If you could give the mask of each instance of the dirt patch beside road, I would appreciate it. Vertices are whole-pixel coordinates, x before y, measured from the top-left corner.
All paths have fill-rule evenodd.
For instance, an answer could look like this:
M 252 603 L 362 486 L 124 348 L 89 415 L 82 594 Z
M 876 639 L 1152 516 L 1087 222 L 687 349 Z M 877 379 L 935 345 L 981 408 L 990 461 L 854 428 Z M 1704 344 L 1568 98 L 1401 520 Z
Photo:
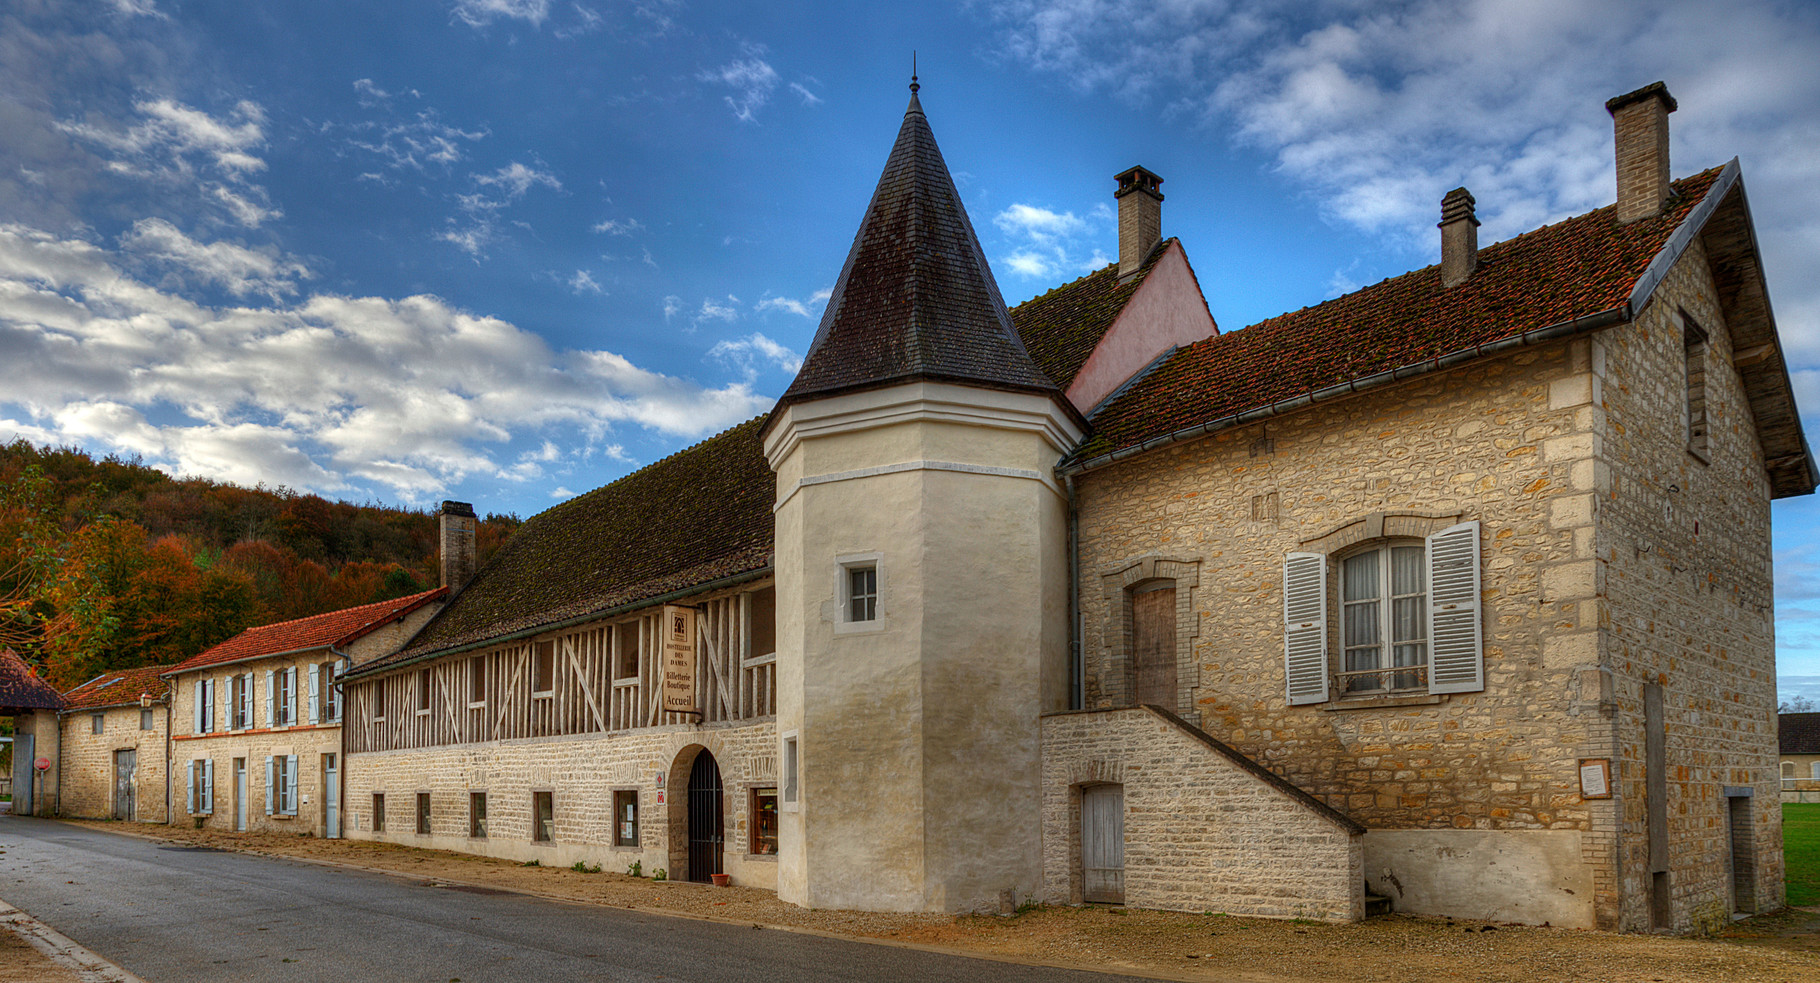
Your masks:
M 508 861 L 369 842 L 251 833 L 243 834 L 110 822 L 81 822 L 87 827 L 183 843 L 395 872 L 454 889 L 475 885 L 567 900 L 943 948 L 1020 961 L 1192 980 L 1242 981 L 1252 983 L 1462 980 L 1531 983 L 1540 980 L 1612 981 L 1616 983 L 1808 981 L 1820 979 L 1820 913 L 1790 911 L 1742 922 L 1724 939 L 1694 939 L 1546 929 L 1398 915 L 1339 925 L 1104 908 L 1035 908 L 1014 917 L 889 914 L 807 910 L 781 902 L 769 891 L 738 887 L 720 888 L 633 878 L 619 872 L 583 873 L 558 868 L 524 867 Z

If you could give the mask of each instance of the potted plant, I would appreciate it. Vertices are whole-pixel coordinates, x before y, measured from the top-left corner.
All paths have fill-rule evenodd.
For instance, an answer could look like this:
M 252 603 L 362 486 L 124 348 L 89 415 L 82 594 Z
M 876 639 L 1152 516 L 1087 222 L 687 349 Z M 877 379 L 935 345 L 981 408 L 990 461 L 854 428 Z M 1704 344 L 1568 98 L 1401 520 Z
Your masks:
M 711 879 L 714 886 L 719 887 L 725 887 L 730 885 L 730 874 L 724 873 L 712 873 Z

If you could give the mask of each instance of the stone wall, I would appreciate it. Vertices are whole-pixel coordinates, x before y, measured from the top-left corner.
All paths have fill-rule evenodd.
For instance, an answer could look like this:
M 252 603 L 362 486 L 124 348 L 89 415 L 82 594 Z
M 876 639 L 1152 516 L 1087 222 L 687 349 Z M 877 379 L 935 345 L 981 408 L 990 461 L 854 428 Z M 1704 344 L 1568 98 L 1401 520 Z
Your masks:
M 66 713 L 62 719 L 62 792 L 59 814 L 79 818 L 116 818 L 116 753 L 129 749 L 135 752 L 134 786 L 135 810 L 131 818 L 141 822 L 163 823 L 167 821 L 166 763 L 169 704 L 161 702 L 150 707 L 151 729 L 142 729 L 142 708 L 136 704 L 92 710 L 80 709 Z M 93 734 L 93 718 L 97 714 L 102 716 L 103 733 Z
M 1615 832 L 1623 879 L 1621 892 L 1600 891 L 1606 919 L 1628 930 L 1653 927 L 1644 684 L 1655 681 L 1664 689 L 1666 829 L 1660 839 L 1667 852 L 1672 929 L 1713 930 L 1728 924 L 1732 909 L 1730 797 L 1748 793 L 1747 865 L 1754 868 L 1754 896 L 1742 899 L 1741 908 L 1762 910 L 1782 904 L 1769 490 L 1753 419 L 1732 359 L 1732 348 L 1703 248 L 1697 239 L 1634 322 L 1601 332 L 1593 365 L 1594 397 L 1584 411 L 1600 424 L 1594 509 L 1599 529 L 1597 587 L 1606 602 L 1598 626 L 1615 718 L 1614 779 L 1617 791 L 1597 825 Z M 1686 325 L 1690 321 L 1707 335 L 1701 389 L 1707 425 L 1704 452 L 1689 449 Z
M 1184 723 L 1149 708 L 1057 713 L 1042 718 L 1044 902 L 1081 902 L 1080 789 L 1089 785 L 1112 784 L 1123 786 L 1125 901 L 1136 907 L 1348 922 L 1363 917 L 1363 829 L 1282 783 L 1273 782 Z
M 702 748 L 713 755 L 722 775 L 725 840 L 723 868 L 739 884 L 775 890 L 777 858 L 751 853 L 751 790 L 778 783 L 778 744 L 773 722 L 697 726 L 677 725 L 581 737 L 532 738 L 353 754 L 348 759 L 345 836 L 567 867 L 579 861 L 622 872 L 636 860 L 646 875 L 664 868 L 673 880 L 687 877 L 687 792 L 691 767 Z M 613 792 L 633 789 L 639 793 L 639 846 L 614 847 Z M 554 840 L 546 843 L 533 840 L 533 793 L 552 792 Z M 485 838 L 470 836 L 470 794 L 486 793 L 487 825 Z M 431 833 L 416 833 L 417 793 L 431 795 Z M 385 795 L 385 830 L 373 830 L 373 795 Z
M 1179 700 L 1206 731 L 1371 828 L 1585 830 L 1589 813 L 1575 792 L 1577 756 L 1592 734 L 1609 730 L 1596 695 L 1584 702 L 1577 660 L 1558 656 L 1559 639 L 1580 634 L 1586 613 L 1574 598 L 1593 570 L 1591 422 L 1575 409 L 1588 367 L 1588 344 L 1583 340 L 1541 346 L 1141 455 L 1080 476 L 1079 489 L 1081 594 L 1088 706 L 1122 703 L 1129 669 L 1115 658 L 1126 648 L 1123 592 L 1100 588 L 1150 557 L 1156 567 L 1197 570 L 1190 609 L 1177 628 L 1190 670 L 1178 674 Z M 1286 553 L 1340 551 L 1366 534 L 1417 538 L 1461 519 L 1480 521 L 1485 692 L 1288 705 L 1285 696 L 1283 568 Z M 1336 563 L 1329 561 L 1329 666 L 1339 668 Z

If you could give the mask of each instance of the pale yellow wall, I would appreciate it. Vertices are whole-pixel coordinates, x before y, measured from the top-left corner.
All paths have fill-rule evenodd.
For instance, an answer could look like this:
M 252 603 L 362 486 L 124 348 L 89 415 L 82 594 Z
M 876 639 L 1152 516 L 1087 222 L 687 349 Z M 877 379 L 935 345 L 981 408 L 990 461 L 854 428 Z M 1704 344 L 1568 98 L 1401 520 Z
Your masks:
M 890 910 L 965 910 L 998 906 L 1005 892 L 1020 899 L 1040 884 L 1040 751 L 1037 716 L 1066 702 L 1066 504 L 1052 473 L 1069 426 L 1048 399 L 925 383 L 789 406 L 766 446 L 778 476 L 779 732 L 799 734 L 802 790 L 800 809 L 783 815 L 779 897 L 806 906 Z M 876 630 L 848 630 L 842 622 L 839 556 L 878 553 L 880 600 Z
M 80 709 L 66 713 L 62 720 L 63 764 L 61 815 L 83 818 L 114 818 L 116 753 L 128 749 L 135 750 L 135 820 L 142 822 L 164 823 L 167 819 L 166 806 L 167 703 L 162 701 L 151 706 L 153 729 L 141 730 L 141 707 L 137 704 L 93 710 Z M 92 734 L 92 715 L 97 712 L 103 715 L 103 734 Z
M 39 711 L 14 717 L 15 736 L 30 735 L 34 742 L 34 748 L 30 756 L 20 753 L 19 746 L 15 744 L 13 773 L 15 792 L 15 803 L 19 802 L 18 792 L 30 782 L 34 790 L 33 812 L 37 815 L 49 816 L 54 814 L 60 776 L 58 747 L 60 739 L 60 729 L 57 714 L 53 711 Z M 50 760 L 51 767 L 40 776 L 35 772 L 34 763 L 39 757 Z

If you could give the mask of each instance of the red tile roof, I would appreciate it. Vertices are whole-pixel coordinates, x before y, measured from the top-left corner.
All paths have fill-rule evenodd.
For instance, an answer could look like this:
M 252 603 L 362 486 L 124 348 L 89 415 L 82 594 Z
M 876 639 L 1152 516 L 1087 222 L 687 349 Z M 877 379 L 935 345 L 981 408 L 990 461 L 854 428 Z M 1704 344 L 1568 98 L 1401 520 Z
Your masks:
M 1438 265 L 1411 272 L 1330 301 L 1206 339 L 1182 350 L 1093 416 L 1093 434 L 1070 460 L 1087 461 L 1194 427 L 1336 385 L 1620 307 L 1676 229 L 1711 188 L 1723 168 L 1715 168 L 1678 182 L 1661 216 L 1620 226 L 1613 205 L 1481 249 L 1478 270 L 1461 286 L 1445 288 Z
M 59 710 L 64 704 L 63 698 L 49 683 L 38 677 L 33 669 L 12 650 L 0 648 L 0 714 L 41 709 Z
M 154 699 L 162 699 L 167 695 L 168 683 L 159 677 L 172 666 L 152 666 L 106 673 L 65 693 L 64 697 L 68 709 L 92 709 L 138 703 L 142 694 L 148 694 Z
M 173 674 L 246 659 L 348 643 L 446 594 L 446 588 L 440 588 L 401 598 L 331 612 L 311 617 L 251 628 L 165 671 Z
M 1067 389 L 1126 305 L 1175 239 L 1160 240 L 1137 272 L 1121 284 L 1116 262 L 1088 275 L 1052 289 L 1013 308 L 1009 313 L 1026 350 L 1040 369 L 1062 389 Z

